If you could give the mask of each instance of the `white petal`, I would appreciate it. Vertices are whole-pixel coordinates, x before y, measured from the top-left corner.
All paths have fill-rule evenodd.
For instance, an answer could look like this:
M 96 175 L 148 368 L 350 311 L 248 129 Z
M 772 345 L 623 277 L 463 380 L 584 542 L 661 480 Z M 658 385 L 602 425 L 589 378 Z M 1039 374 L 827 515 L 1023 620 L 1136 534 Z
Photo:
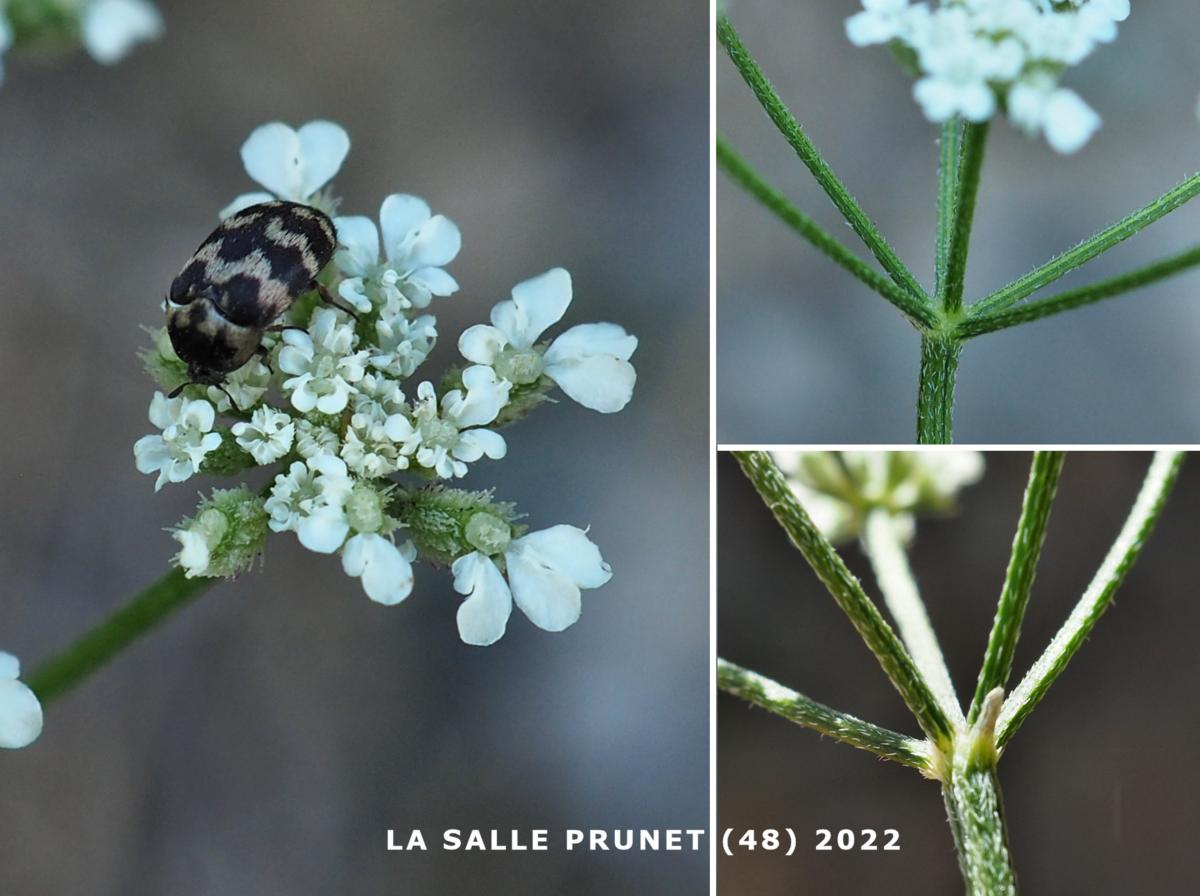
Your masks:
M 547 364 L 544 373 L 562 388 L 567 395 L 585 407 L 603 413 L 613 413 L 622 410 L 631 399 L 636 380 L 636 371 L 629 362 L 613 357 L 596 356 L 587 358 L 564 360 L 554 364 Z
M 84 8 L 81 19 L 81 29 L 83 42 L 90 54 L 100 63 L 111 64 L 123 58 L 136 43 L 157 38 L 163 33 L 163 20 L 156 7 L 145 0 L 94 0 Z
M 407 279 L 409 283 L 420 287 L 437 296 L 449 296 L 458 291 L 459 286 L 455 278 L 439 267 L 428 267 L 412 272 Z
M 459 337 L 458 348 L 464 358 L 476 364 L 491 365 L 508 342 L 503 332 L 492 326 L 480 324 L 469 327 Z
M 493 561 L 479 552 L 474 552 L 457 559 L 452 566 L 455 590 L 468 597 L 457 610 L 457 623 L 461 639 L 466 643 L 478 646 L 487 646 L 499 640 L 505 632 L 508 618 L 511 614 L 512 598 L 510 590 Z
M 318 191 L 337 174 L 350 148 L 350 141 L 347 133 L 342 127 L 332 122 L 318 120 L 303 125 L 297 133 L 301 164 L 301 177 L 300 192 L 296 198 L 308 198 Z
M 506 455 L 507 446 L 503 436 L 493 431 L 484 429 L 469 429 L 462 432 L 459 439 L 452 452 L 454 457 L 465 462 L 475 462 L 485 455 L 492 459 L 501 459 Z
M 17 657 L 5 651 L 0 651 L 0 680 L 18 678 L 20 674 L 20 664 Z
M 529 533 L 515 540 L 510 547 L 526 553 L 533 552 L 547 565 L 566 575 L 582 588 L 597 588 L 608 582 L 612 575 L 611 567 L 605 563 L 597 546 L 591 542 L 584 530 L 569 525 L 561 524 L 546 529 Z
M 593 323 L 573 326 L 555 339 L 546 352 L 545 357 L 547 363 L 553 363 L 568 357 L 582 357 L 594 355 L 608 355 L 628 361 L 636 349 L 638 342 L 636 337 L 626 332 L 623 327 L 610 323 Z
M 253 192 L 239 195 L 228 205 L 219 212 L 219 218 L 225 219 L 245 209 L 258 204 L 271 201 L 275 198 L 272 194 L 263 192 Z
M 380 222 L 382 230 L 384 251 L 389 259 L 410 234 L 431 218 L 431 211 L 427 203 L 418 197 L 405 194 L 391 194 L 383 201 L 380 211 Z
M 323 506 L 317 508 L 308 516 L 300 520 L 296 528 L 298 538 L 303 546 L 315 552 L 328 554 L 336 552 L 343 544 L 349 531 L 349 527 L 342 509 L 335 506 Z
M 272 122 L 260 126 L 251 133 L 241 148 L 241 158 L 249 176 L 277 196 L 288 199 L 299 198 L 302 180 L 299 138 L 295 130 L 281 122 Z
M 416 237 L 408 247 L 403 260 L 404 268 L 411 271 L 427 268 L 439 268 L 453 260 L 461 249 L 461 234 L 457 226 L 443 215 L 436 215 L 420 226 Z
M 343 551 L 343 568 L 348 575 L 361 577 L 364 590 L 371 600 L 386 605 L 397 605 L 410 594 L 413 586 L 413 573 L 410 561 L 400 549 L 387 539 L 377 534 L 358 534 L 347 542 Z
M 503 302 L 494 307 L 492 313 L 492 323 L 508 335 L 510 342 L 520 349 L 526 349 L 532 346 L 547 328 L 561 319 L 572 299 L 572 287 L 569 273 L 565 269 L 555 268 L 539 276 L 518 284 L 512 289 L 512 302 Z
M 345 216 L 335 218 L 334 222 L 340 247 L 335 256 L 335 261 L 342 272 L 350 276 L 367 277 L 379 262 L 379 236 L 375 223 L 365 216 Z
M 19 748 L 27 746 L 38 738 L 43 726 L 43 713 L 41 705 L 32 691 L 23 683 L 14 679 L 0 680 L 0 748 Z
M 443 398 L 443 416 L 460 428 L 483 425 L 493 421 L 507 402 L 511 384 L 499 378 L 492 368 L 484 365 L 473 365 L 463 370 L 462 379 L 466 392 L 465 397 L 459 397 L 455 389 Z
M 577 621 L 581 613 L 581 593 L 579 587 L 563 574 L 543 564 L 532 552 L 516 550 L 511 547 L 505 554 L 513 599 L 531 621 L 540 628 L 547 631 L 562 631 Z

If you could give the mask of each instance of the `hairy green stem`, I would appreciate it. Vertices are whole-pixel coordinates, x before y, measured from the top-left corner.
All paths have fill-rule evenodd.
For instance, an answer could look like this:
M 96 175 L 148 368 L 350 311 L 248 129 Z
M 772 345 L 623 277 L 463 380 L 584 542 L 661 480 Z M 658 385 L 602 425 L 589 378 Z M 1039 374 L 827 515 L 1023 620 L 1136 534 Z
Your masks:
M 917 409 L 917 440 L 919 444 L 950 444 L 953 436 L 953 413 L 956 377 L 962 342 L 951 336 L 941 335 L 928 335 L 922 337 Z
M 1016 303 L 1138 232 L 1200 194 L 1200 174 L 1196 174 L 1163 195 L 1071 249 L 1062 253 L 1029 273 L 973 304 L 968 311 L 971 319 L 993 314 Z
M 899 287 L 871 267 L 764 181 L 725 141 L 717 139 L 717 163 L 735 183 L 756 199 L 821 252 L 890 302 L 915 324 L 927 328 L 935 323 L 936 318 L 930 307 Z
M 1200 246 L 1194 246 L 1189 249 L 1120 275 L 1028 303 L 997 312 L 963 320 L 955 332 L 964 339 L 1007 328 L 1120 295 L 1189 269 L 1200 264 Z
M 35 692 L 43 705 L 47 705 L 97 670 L 134 641 L 220 580 L 212 578 L 187 578 L 181 568 L 174 569 L 136 595 L 127 603 L 64 650 L 41 665 L 23 681 Z
M 976 722 L 986 696 L 997 687 L 1007 687 L 1025 610 L 1027 606 L 1065 456 L 1062 451 L 1043 451 L 1035 453 L 1000 598 L 968 717 L 970 723 Z
M 961 147 L 962 119 L 956 116 L 944 122 L 941 127 L 939 145 L 938 180 L 938 209 L 935 255 L 935 296 L 938 304 L 943 305 L 946 275 L 950 250 L 951 235 L 953 231 L 958 182 L 959 159 Z
M 988 131 L 988 122 L 967 122 L 962 129 L 960 154 L 953 206 L 953 223 L 949 239 L 943 288 L 938 298 L 944 311 L 953 314 L 961 309 L 970 238 Z
M 929 774 L 931 769 L 930 750 L 927 742 L 906 736 L 867 722 L 819 703 L 764 676 L 722 659 L 718 659 L 718 685 L 719 689 L 799 724 L 853 746 L 873 753 L 882 758 L 899 762 Z
M 930 301 L 924 290 L 820 154 L 746 49 L 726 15 L 719 12 L 717 24 L 718 39 L 765 111 L 839 211 L 897 285 L 927 305 Z
M 907 650 L 835 550 L 812 522 L 768 452 L 733 452 L 745 474 L 782 527 L 859 633 L 935 747 L 943 750 L 952 740 L 953 726 Z
M 978 717 L 971 728 L 957 739 L 947 775 L 943 779 L 943 793 L 968 896 L 1016 896 L 1015 878 L 1009 853 L 1007 832 L 996 768 L 999 756 L 995 738 L 995 727 L 1004 694 L 998 686 L 984 697 Z
M 1071 660 L 1100 617 L 1111 604 L 1116 591 L 1139 555 L 1163 508 L 1177 478 L 1184 456 L 1183 452 L 1160 451 L 1156 453 L 1133 508 L 1096 574 L 1066 621 L 1005 703 L 1001 711 L 997 729 L 997 744 L 1003 747 Z

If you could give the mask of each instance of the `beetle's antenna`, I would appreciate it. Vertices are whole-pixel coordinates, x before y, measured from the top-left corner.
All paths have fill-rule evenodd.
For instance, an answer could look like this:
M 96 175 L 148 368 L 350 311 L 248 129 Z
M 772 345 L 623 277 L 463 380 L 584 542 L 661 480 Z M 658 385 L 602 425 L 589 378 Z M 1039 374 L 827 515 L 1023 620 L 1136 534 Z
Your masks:
M 195 381 L 188 381 L 178 386 L 167 395 L 167 399 L 173 399 L 179 396 L 184 389 L 191 385 L 212 385 L 219 389 L 226 397 L 229 400 L 231 407 L 239 412 L 244 411 L 242 409 L 223 385 L 218 383 L 213 383 L 207 384 Z

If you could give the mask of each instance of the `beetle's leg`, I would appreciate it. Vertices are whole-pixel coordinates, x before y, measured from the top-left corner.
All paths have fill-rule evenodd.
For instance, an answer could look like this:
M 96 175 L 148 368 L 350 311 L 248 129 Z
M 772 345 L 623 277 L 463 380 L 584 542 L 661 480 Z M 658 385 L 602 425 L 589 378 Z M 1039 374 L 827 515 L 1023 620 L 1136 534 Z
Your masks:
M 359 320 L 358 314 L 352 309 L 336 300 L 324 285 L 314 280 L 313 285 L 323 302 L 341 310 L 345 312 L 355 319 L 356 323 Z
M 256 351 L 256 354 L 261 362 L 268 370 L 274 376 L 274 370 L 270 362 L 270 354 L 268 350 L 265 346 L 260 345 Z

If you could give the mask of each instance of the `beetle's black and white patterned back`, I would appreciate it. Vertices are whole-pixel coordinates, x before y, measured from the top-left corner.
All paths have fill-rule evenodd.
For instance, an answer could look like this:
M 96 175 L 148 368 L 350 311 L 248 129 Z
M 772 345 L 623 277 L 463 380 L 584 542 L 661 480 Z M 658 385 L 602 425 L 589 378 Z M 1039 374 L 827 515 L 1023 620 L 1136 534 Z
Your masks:
M 229 217 L 206 239 L 171 285 L 169 299 L 176 304 L 183 304 L 207 294 L 230 323 L 260 329 L 268 325 L 290 306 L 332 258 L 337 241 L 333 225 L 327 215 L 309 206 L 283 201 L 275 201 L 252 206 Z

